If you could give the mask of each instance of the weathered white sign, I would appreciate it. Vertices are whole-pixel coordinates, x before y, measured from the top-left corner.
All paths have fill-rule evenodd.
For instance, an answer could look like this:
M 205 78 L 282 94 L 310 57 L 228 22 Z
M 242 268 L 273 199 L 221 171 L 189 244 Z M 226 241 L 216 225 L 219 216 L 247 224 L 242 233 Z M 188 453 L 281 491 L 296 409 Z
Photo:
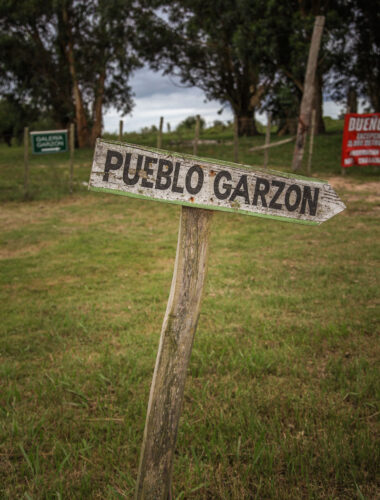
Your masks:
M 319 224 L 344 210 L 345 206 L 333 189 L 327 182 L 281 172 L 234 164 L 218 160 L 207 159 L 140 146 L 98 139 L 95 151 L 89 187 L 93 190 L 110 191 L 125 195 L 201 208 L 226 211 L 310 224 Z

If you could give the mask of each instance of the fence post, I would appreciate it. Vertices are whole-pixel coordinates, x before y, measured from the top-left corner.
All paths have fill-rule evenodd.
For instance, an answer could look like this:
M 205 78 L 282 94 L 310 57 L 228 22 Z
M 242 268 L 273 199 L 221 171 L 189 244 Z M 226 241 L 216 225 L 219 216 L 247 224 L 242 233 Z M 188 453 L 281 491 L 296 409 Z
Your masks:
M 122 141 L 123 135 L 123 120 L 120 120 L 119 123 L 119 141 Z
M 269 112 L 267 116 L 267 124 L 265 140 L 265 145 L 268 146 L 269 146 L 270 142 L 271 128 L 271 113 Z M 269 155 L 269 151 L 267 147 L 264 151 L 264 167 L 267 168 L 268 166 Z
M 193 154 L 196 155 L 198 154 L 198 145 L 200 129 L 200 116 L 199 113 L 196 117 L 195 129 L 195 133 L 193 145 Z
M 24 127 L 24 181 L 24 195 L 25 199 L 28 197 L 29 193 L 29 127 Z
M 73 188 L 73 177 L 74 159 L 75 139 L 75 126 L 72 122 L 70 125 L 69 141 L 70 139 L 70 194 L 72 194 Z
M 160 121 L 158 133 L 157 138 L 157 148 L 161 148 L 162 146 L 162 135 L 163 123 L 164 117 L 160 117 Z
M 235 114 L 234 119 L 234 162 L 238 163 L 239 159 L 239 147 L 238 128 L 238 119 L 237 114 Z
M 310 136 L 309 141 L 309 149 L 308 153 L 307 172 L 309 176 L 311 173 L 312 156 L 313 152 L 314 137 L 315 133 L 316 123 L 316 110 L 315 107 L 312 111 L 311 124 Z

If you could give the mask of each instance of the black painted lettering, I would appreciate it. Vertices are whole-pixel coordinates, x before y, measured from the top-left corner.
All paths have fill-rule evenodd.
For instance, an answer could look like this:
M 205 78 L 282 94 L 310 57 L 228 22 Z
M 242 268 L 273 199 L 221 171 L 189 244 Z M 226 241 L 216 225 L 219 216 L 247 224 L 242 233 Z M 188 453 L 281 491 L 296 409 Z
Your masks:
M 198 165 L 192 165 L 194 166 L 190 167 L 186 175 L 185 184 L 187 190 L 190 194 L 194 195 L 198 193 L 199 193 L 203 186 L 204 177 L 204 173 L 202 168 Z M 192 178 L 194 173 L 196 173 L 198 178 L 195 187 L 192 186 Z
M 278 188 L 274 195 L 269 204 L 269 208 L 275 209 L 277 210 L 281 210 L 283 205 L 279 203 L 276 203 L 279 197 L 284 189 L 285 185 L 285 182 L 276 180 L 273 180 L 271 185 Z
M 134 176 L 131 178 L 128 176 L 130 168 L 131 160 L 131 153 L 127 153 L 126 156 L 124 164 L 123 175 L 123 180 L 125 184 L 130 185 L 134 185 L 138 182 L 139 178 L 139 172 L 141 168 L 143 158 L 140 154 L 139 156 L 138 154 L 137 163 Z
M 173 182 L 172 187 L 172 191 L 178 193 L 183 193 L 184 189 L 182 186 L 178 186 L 178 181 L 179 173 L 181 165 L 180 162 L 176 162 L 175 166 Z
M 222 187 L 223 191 L 220 190 L 220 186 L 219 184 L 222 178 L 223 178 L 227 181 L 231 181 L 231 176 L 230 172 L 226 171 L 221 171 L 215 176 L 214 183 L 214 193 L 217 198 L 221 200 L 227 199 L 230 195 L 232 188 L 231 184 L 228 184 L 224 181 L 221 187 Z
M 247 204 L 249 204 L 248 184 L 247 179 L 247 175 L 242 175 L 239 180 L 229 200 L 229 201 L 233 201 L 238 196 L 244 197 L 246 205 Z
M 297 185 L 294 184 L 289 186 L 286 192 L 285 197 L 285 205 L 288 211 L 293 212 L 291 211 L 295 211 L 298 207 L 300 203 L 302 195 L 301 188 Z M 295 200 L 291 204 L 291 196 L 293 192 L 295 196 Z
M 300 213 L 305 215 L 306 207 L 306 203 L 308 203 L 310 215 L 316 215 L 319 193 L 320 189 L 315 187 L 314 192 L 314 197 L 312 197 L 311 189 L 310 186 L 304 186 L 303 195 Z
M 145 171 L 147 176 L 142 178 L 141 185 L 143 187 L 151 188 L 155 185 L 150 181 L 145 177 L 152 176 L 154 172 L 152 168 L 151 169 L 153 163 L 157 163 L 157 158 L 153 158 L 147 156 L 146 158 L 145 156 L 144 171 Z
M 263 178 L 258 177 L 256 181 L 255 190 L 252 204 L 257 206 L 259 195 L 261 199 L 261 203 L 263 207 L 267 207 L 267 203 L 265 197 L 268 194 L 270 187 L 269 181 Z
M 173 165 L 171 161 L 163 159 L 159 159 L 158 169 L 157 174 L 155 189 L 165 190 L 169 188 L 171 184 L 171 176 L 173 169 Z
M 108 182 L 109 175 L 109 171 L 112 170 L 118 170 L 122 165 L 123 161 L 123 157 L 121 153 L 117 151 L 113 150 L 107 150 L 104 173 L 103 177 L 103 181 Z M 116 162 L 113 162 L 113 159 L 116 159 Z

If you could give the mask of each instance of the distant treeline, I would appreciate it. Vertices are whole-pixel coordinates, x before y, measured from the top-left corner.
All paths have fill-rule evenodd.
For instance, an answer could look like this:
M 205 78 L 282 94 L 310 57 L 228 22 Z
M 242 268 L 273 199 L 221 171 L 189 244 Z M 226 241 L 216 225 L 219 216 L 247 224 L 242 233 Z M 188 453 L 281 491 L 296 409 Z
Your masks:
M 358 99 L 364 99 L 372 111 L 380 111 L 380 16 L 377 0 L 332 0 L 312 1 L 296 0 L 261 2 L 252 0 L 230 1 L 185 0 L 136 2 L 132 0 L 22 0 L 15 2 L 0 0 L 0 136 L 7 141 L 20 134 L 23 127 L 35 123 L 47 128 L 68 126 L 69 122 L 75 122 L 79 147 L 92 145 L 101 132 L 103 110 L 113 105 L 121 114 L 128 114 L 133 108 L 133 94 L 128 82 L 133 71 L 144 65 L 178 77 L 183 84 L 201 88 L 208 99 L 217 99 L 224 106 L 229 105 L 238 119 L 239 135 L 253 135 L 258 132 L 255 120 L 255 111 L 270 111 L 280 133 L 294 133 L 303 87 L 306 64 L 315 15 L 324 15 L 326 20 L 314 87 L 318 132 L 324 132 L 322 113 L 323 95 L 355 111 Z

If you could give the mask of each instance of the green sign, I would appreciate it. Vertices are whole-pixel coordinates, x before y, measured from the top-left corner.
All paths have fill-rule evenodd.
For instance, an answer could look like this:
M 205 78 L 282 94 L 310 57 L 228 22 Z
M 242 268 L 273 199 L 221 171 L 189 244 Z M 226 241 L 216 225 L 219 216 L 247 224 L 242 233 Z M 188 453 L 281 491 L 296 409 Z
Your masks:
M 64 152 L 68 151 L 68 135 L 67 130 L 55 130 L 53 131 L 41 131 L 31 132 L 32 150 L 33 154 L 43 154 L 59 152 Z

